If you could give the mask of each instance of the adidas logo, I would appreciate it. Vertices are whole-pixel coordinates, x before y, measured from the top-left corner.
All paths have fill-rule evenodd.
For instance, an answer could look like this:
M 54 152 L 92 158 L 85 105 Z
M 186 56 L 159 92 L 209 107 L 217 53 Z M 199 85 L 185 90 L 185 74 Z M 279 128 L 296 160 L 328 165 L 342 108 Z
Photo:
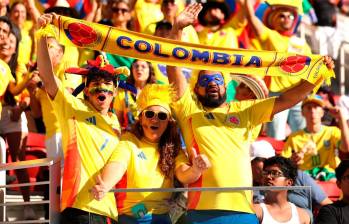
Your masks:
M 92 125 L 96 125 L 96 117 L 94 116 L 84 119 L 88 122 L 94 124 Z
M 139 157 L 141 159 L 146 160 L 147 160 L 147 159 L 144 153 L 142 152 L 141 152 L 136 156 Z

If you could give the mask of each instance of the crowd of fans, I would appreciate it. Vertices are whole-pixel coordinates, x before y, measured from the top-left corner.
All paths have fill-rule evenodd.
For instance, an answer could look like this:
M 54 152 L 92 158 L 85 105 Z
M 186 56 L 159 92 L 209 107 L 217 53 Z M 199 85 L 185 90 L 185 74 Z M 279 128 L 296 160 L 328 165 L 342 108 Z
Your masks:
M 61 158 L 61 223 L 190 223 L 349 223 L 349 96 L 338 96 L 329 86 L 322 86 L 315 95 L 309 95 L 314 88 L 312 84 L 294 77 L 276 76 L 259 77 L 252 74 L 227 75 L 219 71 L 193 70 L 85 49 L 62 45 L 52 36 L 41 37 L 34 34 L 37 29 L 49 25 L 57 14 L 174 40 L 218 47 L 310 54 L 319 49 L 311 49 L 306 41 L 296 34 L 303 17 L 309 17 L 317 30 L 312 40 L 329 45 L 328 51 L 319 53 L 329 54 L 336 59 L 341 39 L 336 33 L 336 13 L 349 14 L 349 0 L 265 0 L 208 1 L 201 4 L 175 0 L 92 0 L 91 9 L 82 16 L 65 1 L 57 1 L 55 6 L 41 5 L 34 0 L 12 1 L 0 1 L 0 135 L 5 140 L 11 161 L 25 161 L 28 132 L 44 133 L 47 157 Z M 252 186 L 311 186 L 311 194 L 305 190 L 282 190 L 254 191 L 252 196 L 250 191 L 226 192 L 191 192 L 179 195 L 167 192 L 107 193 L 113 188 L 168 188 L 181 186 L 200 187 L 247 187 Z M 333 203 L 318 184 L 321 180 L 335 183 L 342 191 L 341 200 Z M 16 180 L 20 183 L 30 182 L 26 169 L 19 169 L 14 176 L 6 176 L 8 184 Z M 280 155 L 276 155 L 273 147 L 268 141 L 258 140 L 261 135 L 285 143 Z M 38 218 L 31 206 L 25 206 L 23 212 L 24 219 L 31 220 Z M 29 187 L 20 187 L 24 202 L 30 201 Z M 324 63 L 333 70 L 333 59 L 324 56 Z M 126 83 L 121 89 L 118 82 Z M 324 34 L 328 35 L 324 43 Z

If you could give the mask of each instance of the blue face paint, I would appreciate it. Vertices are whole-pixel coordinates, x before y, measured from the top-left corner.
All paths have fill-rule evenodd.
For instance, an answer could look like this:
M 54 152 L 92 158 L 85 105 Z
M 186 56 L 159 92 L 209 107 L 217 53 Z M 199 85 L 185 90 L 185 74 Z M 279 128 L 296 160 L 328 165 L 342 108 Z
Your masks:
M 210 75 L 200 75 L 198 79 L 198 85 L 206 88 L 210 82 L 214 82 L 218 85 L 224 85 L 224 79 L 222 75 L 220 74 L 214 74 Z

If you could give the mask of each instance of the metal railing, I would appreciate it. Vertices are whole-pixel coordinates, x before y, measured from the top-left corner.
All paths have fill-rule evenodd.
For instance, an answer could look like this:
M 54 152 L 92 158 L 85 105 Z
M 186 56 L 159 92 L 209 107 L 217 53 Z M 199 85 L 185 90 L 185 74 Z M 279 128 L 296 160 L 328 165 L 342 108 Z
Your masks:
M 344 40 L 341 44 L 339 51 L 340 66 L 339 83 L 340 95 L 344 95 L 345 93 L 346 76 L 345 71 L 347 69 L 349 69 L 349 64 L 346 63 L 346 60 L 349 61 L 349 58 L 346 58 L 346 55 L 346 54 L 349 55 L 349 42 L 345 41 Z
M 5 209 L 1 209 L 0 215 L 1 219 L 0 224 L 14 224 L 45 223 L 58 224 L 59 220 L 60 204 L 59 206 L 60 199 L 59 192 L 57 191 L 60 181 L 60 161 L 47 158 L 41 159 L 9 163 L 0 165 L 0 171 L 12 170 L 48 166 L 49 170 L 49 180 L 32 183 L 11 184 L 7 185 L 0 185 L 0 190 L 3 190 L 5 196 L 6 192 L 4 189 L 8 188 L 28 186 L 49 185 L 49 200 L 25 202 L 6 202 L 5 197 L 1 198 L 0 199 L 0 207 L 5 208 L 9 206 L 17 206 L 43 204 L 49 204 L 49 220 L 30 220 L 6 221 L 6 216 Z M 258 186 L 256 187 L 199 187 L 167 188 L 126 188 L 112 189 L 109 193 L 120 192 L 171 192 L 210 191 L 230 192 L 247 190 L 256 191 L 285 190 L 306 190 L 309 194 L 308 198 L 310 207 L 312 203 L 311 194 L 311 186 L 291 186 L 287 187 L 275 186 Z
M 11 170 L 24 169 L 38 167 L 43 167 L 47 166 L 49 170 L 49 180 L 32 183 L 10 184 L 0 184 L 0 193 L 3 192 L 0 196 L 0 208 L 1 206 L 0 215 L 0 224 L 11 223 L 11 224 L 30 223 L 46 223 L 57 224 L 59 223 L 60 201 L 59 191 L 57 190 L 60 185 L 60 160 L 58 159 L 44 158 L 46 159 L 40 159 L 0 164 L 0 172 L 6 172 L 7 170 Z M 6 221 L 6 207 L 11 206 L 35 205 L 38 204 L 49 204 L 49 219 L 43 220 L 30 220 Z M 6 202 L 6 189 L 14 187 L 35 186 L 38 185 L 48 185 L 49 189 L 49 200 L 36 201 L 24 202 Z

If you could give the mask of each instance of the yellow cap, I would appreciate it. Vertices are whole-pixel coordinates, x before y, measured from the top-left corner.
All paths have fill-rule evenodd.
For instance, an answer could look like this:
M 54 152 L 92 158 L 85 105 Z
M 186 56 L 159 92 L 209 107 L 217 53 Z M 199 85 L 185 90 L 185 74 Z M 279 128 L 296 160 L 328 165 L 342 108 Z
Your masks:
M 286 6 L 296 8 L 296 9 L 299 14 L 303 14 L 303 11 L 302 0 L 266 0 L 267 3 L 271 6 Z
M 173 93 L 172 89 L 169 85 L 151 84 L 147 84 L 139 95 L 137 99 L 137 108 L 139 113 L 140 113 L 147 108 L 151 106 L 160 106 L 171 112 L 170 105 L 172 101 L 172 93 Z

